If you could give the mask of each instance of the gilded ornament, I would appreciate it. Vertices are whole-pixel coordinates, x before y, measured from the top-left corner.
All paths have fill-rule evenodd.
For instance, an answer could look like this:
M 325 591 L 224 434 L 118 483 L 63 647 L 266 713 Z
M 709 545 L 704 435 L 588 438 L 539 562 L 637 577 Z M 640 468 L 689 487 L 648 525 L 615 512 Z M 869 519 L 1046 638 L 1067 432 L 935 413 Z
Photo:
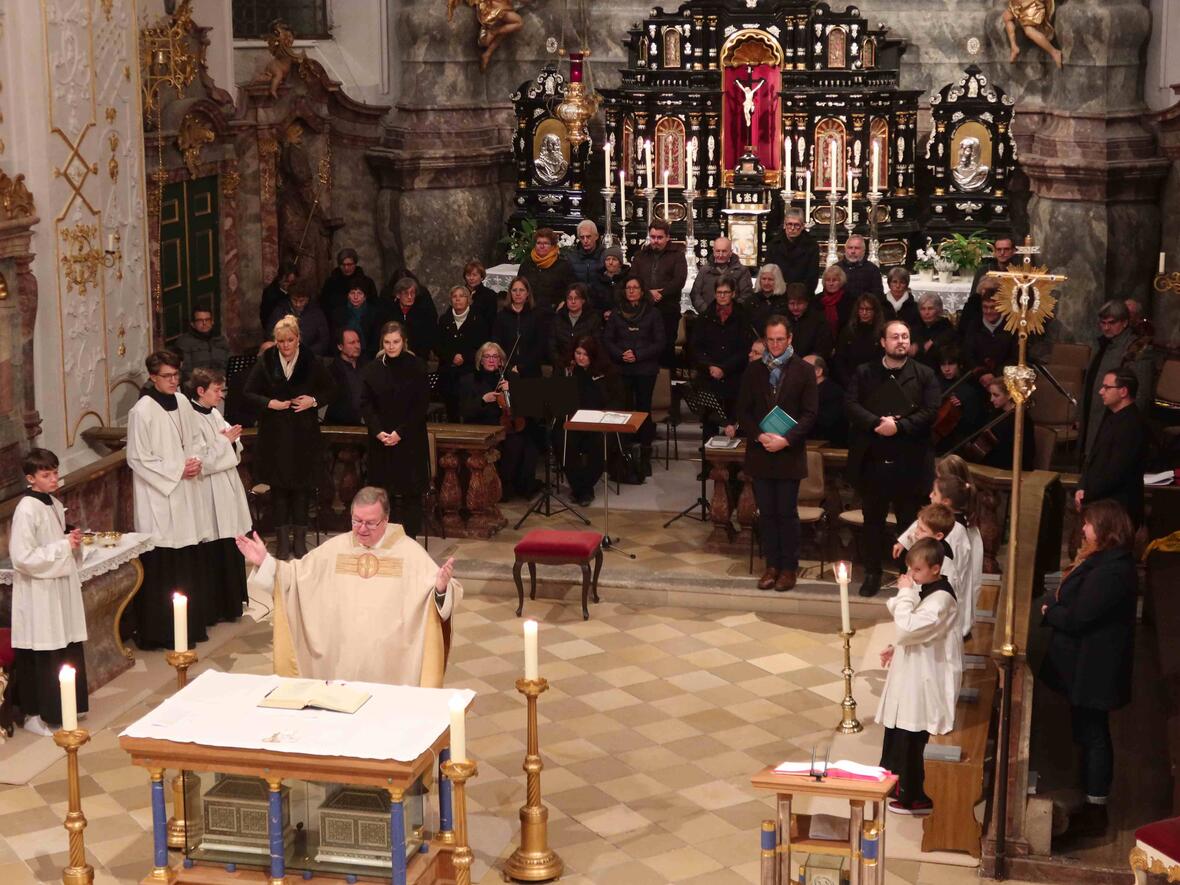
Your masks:
M 108 143 L 111 151 L 115 152 L 118 148 L 120 142 L 118 134 L 113 132 L 108 135 Z
M 35 214 L 34 202 L 32 195 L 24 183 L 25 175 L 19 174 L 13 179 L 0 170 L 0 210 L 8 220 Z
M 1015 63 L 1021 51 L 1017 42 L 1017 25 L 1021 28 L 1028 39 L 1048 54 L 1058 69 L 1063 68 L 1063 54 L 1053 43 L 1055 32 L 1052 22 L 1055 12 L 1055 0 L 1009 0 L 1002 17 L 1010 45 L 1010 62 Z
M 1050 288 L 1047 284 L 1058 284 L 1066 281 L 1067 277 L 1048 273 L 1046 267 L 1032 266 L 1032 256 L 1040 251 L 1026 238 L 1026 244 L 1016 249 L 1017 254 L 1025 256 L 1022 265 L 1011 265 L 1007 271 L 990 271 L 987 276 L 1000 282 L 1000 289 L 995 298 L 996 309 L 1005 319 L 1006 330 L 1024 339 L 1030 334 L 1043 334 L 1045 322 L 1052 317 L 1056 299 L 1049 291 L 1041 291 L 1041 287 Z
M 201 154 L 205 145 L 212 143 L 215 139 L 215 134 L 206 120 L 196 114 L 187 114 L 183 119 L 180 125 L 177 137 L 177 146 L 191 177 L 197 178 L 201 159 Z
M 106 119 L 108 123 L 113 124 L 117 117 L 117 109 L 112 106 L 108 106 L 105 110 Z
M 480 29 L 477 45 L 483 49 L 480 59 L 480 70 L 485 72 L 494 53 L 507 37 L 523 28 L 523 19 L 516 10 L 513 0 L 462 0 L 475 11 L 475 16 Z M 448 22 L 453 22 L 454 12 L 461 0 L 447 0 L 447 12 Z M 527 5 L 530 0 L 520 0 L 519 6 Z
M 112 182 L 117 182 L 119 173 L 119 163 L 116 157 L 112 156 L 108 162 L 108 174 Z
M 105 18 L 108 22 L 111 21 L 113 8 L 113 0 L 101 0 L 101 4 Z
M 273 99 L 278 99 L 278 89 L 288 77 L 293 66 L 301 66 L 306 59 L 306 52 L 296 53 L 293 49 L 296 36 L 286 22 L 276 19 L 272 24 L 270 33 L 265 40 L 272 57 L 255 77 L 255 82 L 269 82 L 269 93 Z
M 0 272 L 0 301 L 7 299 L 9 292 L 6 278 Z
M 220 181 L 222 194 L 225 199 L 230 200 L 236 197 L 240 181 L 240 174 L 235 170 L 229 170 L 222 173 Z
M 118 267 L 118 277 L 122 278 L 122 257 L 119 232 L 111 235 L 113 248 L 102 253 L 94 243 L 100 234 L 97 225 L 79 224 L 71 228 L 62 229 L 61 236 L 66 249 L 60 260 L 67 282 L 67 292 L 76 288 L 83 297 L 91 285 L 97 285 L 99 267 L 111 268 Z
M 192 83 L 204 61 L 204 45 L 192 33 L 195 27 L 191 12 L 191 0 L 181 0 L 173 14 L 160 20 L 156 25 L 140 30 L 140 66 L 143 77 L 144 111 L 146 115 L 157 109 L 160 98 L 160 89 L 169 85 L 179 96 Z M 125 76 L 130 81 L 130 67 L 125 67 Z

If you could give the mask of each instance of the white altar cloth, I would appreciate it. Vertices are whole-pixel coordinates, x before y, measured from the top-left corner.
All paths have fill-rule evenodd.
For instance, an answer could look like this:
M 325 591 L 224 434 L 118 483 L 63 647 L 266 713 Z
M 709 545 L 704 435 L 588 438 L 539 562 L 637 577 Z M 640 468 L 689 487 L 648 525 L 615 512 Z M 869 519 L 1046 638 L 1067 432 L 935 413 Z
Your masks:
M 284 680 L 280 677 L 207 671 L 122 732 L 124 736 L 228 748 L 254 749 L 322 756 L 413 762 L 449 727 L 449 700 L 457 694 L 468 706 L 476 693 L 468 689 L 431 689 L 360 682 L 347 683 L 352 687 L 369 692 L 372 696 L 354 715 L 311 709 L 292 711 L 257 707 L 267 693 Z

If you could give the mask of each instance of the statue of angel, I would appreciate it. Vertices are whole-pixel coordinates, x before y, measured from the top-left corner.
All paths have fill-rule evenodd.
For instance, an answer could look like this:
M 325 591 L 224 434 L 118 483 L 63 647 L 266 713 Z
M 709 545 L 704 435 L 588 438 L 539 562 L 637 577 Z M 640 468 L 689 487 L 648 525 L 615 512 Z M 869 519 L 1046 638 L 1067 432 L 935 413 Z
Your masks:
M 1027 37 L 1050 56 L 1058 69 L 1063 67 L 1063 53 L 1052 44 L 1055 34 L 1052 22 L 1055 11 L 1055 0 L 1008 0 L 1007 7 L 1002 15 L 1010 45 L 1010 62 L 1015 62 L 1021 52 L 1017 44 L 1016 29 L 1018 24 Z
M 523 28 L 523 19 L 517 11 L 513 0 L 463 0 L 475 10 L 477 20 L 480 26 L 478 45 L 483 48 L 480 60 L 481 72 L 486 69 L 497 47 L 510 35 Z M 448 23 L 453 21 L 454 12 L 461 0 L 447 0 Z M 531 0 L 519 0 L 520 7 L 525 5 Z

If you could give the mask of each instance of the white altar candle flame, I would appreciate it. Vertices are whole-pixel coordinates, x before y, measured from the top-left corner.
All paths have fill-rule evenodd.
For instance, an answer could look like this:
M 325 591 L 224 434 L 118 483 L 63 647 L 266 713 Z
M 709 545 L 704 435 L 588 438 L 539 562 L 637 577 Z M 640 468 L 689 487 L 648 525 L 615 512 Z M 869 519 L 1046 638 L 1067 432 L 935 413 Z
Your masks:
M 530 619 L 523 623 L 525 671 L 525 679 L 534 681 L 539 678 L 538 622 Z
M 59 680 L 62 721 L 62 731 L 75 731 L 78 727 L 76 691 L 76 672 L 74 667 L 70 665 L 64 665 L 59 672 Z
M 174 648 L 176 652 L 188 652 L 187 607 L 187 595 L 177 592 L 173 596 L 174 636 Z

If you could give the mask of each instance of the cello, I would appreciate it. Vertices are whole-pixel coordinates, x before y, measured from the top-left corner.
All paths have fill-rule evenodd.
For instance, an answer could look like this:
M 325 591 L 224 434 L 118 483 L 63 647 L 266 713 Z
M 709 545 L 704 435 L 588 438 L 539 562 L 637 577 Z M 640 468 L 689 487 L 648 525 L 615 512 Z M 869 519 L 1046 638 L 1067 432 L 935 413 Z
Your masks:
M 978 367 L 960 376 L 943 394 L 939 409 L 931 428 L 931 434 L 933 441 L 937 444 L 951 435 L 955 430 L 963 414 L 962 403 L 956 404 L 951 398 L 955 390 L 966 381 L 978 375 L 983 370 Z

